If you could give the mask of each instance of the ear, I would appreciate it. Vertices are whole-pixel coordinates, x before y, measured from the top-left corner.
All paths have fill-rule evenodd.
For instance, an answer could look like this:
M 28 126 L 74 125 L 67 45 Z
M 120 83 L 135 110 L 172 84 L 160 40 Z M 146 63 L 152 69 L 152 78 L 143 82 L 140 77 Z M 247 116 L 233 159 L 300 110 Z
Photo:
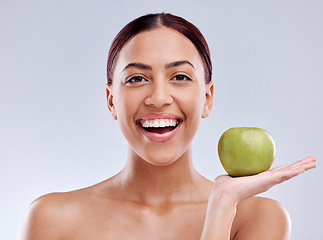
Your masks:
M 113 95 L 111 89 L 111 85 L 110 87 L 107 83 L 106 85 L 106 89 L 107 103 L 108 108 L 111 115 L 114 120 L 117 120 L 117 116 L 115 108 L 113 101 Z
M 213 106 L 213 102 L 214 86 L 212 81 L 210 81 L 206 86 L 205 101 L 202 116 L 202 118 L 204 118 L 208 117 L 211 111 Z

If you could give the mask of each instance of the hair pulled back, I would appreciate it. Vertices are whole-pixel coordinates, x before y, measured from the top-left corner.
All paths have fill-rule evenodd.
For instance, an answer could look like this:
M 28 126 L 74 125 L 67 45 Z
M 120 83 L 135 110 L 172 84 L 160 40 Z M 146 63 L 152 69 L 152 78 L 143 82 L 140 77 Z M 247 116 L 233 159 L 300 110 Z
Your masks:
M 137 18 L 127 24 L 116 36 L 113 41 L 109 50 L 107 64 L 107 79 L 108 85 L 112 85 L 112 80 L 114 64 L 116 60 L 118 54 L 124 45 L 131 39 L 138 34 L 144 31 L 164 26 L 175 30 L 183 35 L 193 43 L 197 50 L 204 64 L 205 75 L 205 79 L 206 83 L 210 82 L 212 77 L 212 66 L 209 48 L 207 43 L 205 39 L 201 33 L 198 28 L 191 23 L 184 19 L 178 16 L 173 15 L 169 13 L 157 13 L 155 14 L 148 14 Z

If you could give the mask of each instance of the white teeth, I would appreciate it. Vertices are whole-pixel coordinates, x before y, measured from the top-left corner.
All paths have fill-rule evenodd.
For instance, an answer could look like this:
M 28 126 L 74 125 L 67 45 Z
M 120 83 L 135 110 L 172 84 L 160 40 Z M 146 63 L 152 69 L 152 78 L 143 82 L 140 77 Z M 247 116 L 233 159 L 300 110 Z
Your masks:
M 142 126 L 146 128 L 149 127 L 149 123 L 146 119 L 146 121 L 142 123 Z
M 160 125 L 158 121 L 156 119 L 153 123 L 153 127 L 160 127 Z
M 161 120 L 160 123 L 160 127 L 165 127 L 166 125 L 165 120 Z
M 150 120 L 148 120 L 140 122 L 140 123 L 144 128 L 153 127 L 157 128 L 160 127 L 167 127 L 171 126 L 175 127 L 177 124 L 177 120 L 175 119 L 159 119 L 155 120 L 148 121 Z

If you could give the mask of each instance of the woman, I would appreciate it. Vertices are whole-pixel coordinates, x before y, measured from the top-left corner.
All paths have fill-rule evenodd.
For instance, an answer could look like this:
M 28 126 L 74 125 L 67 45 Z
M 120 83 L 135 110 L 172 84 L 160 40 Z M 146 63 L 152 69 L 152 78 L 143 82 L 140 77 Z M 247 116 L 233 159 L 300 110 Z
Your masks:
M 105 181 L 87 188 L 65 193 L 54 193 L 43 196 L 32 203 L 29 209 L 22 236 L 23 240 L 54 239 L 97 239 L 220 239 L 250 239 L 288 239 L 290 226 L 288 214 L 279 203 L 273 200 L 253 196 L 269 189 L 273 186 L 315 167 L 315 157 L 309 157 L 290 165 L 276 168 L 254 176 L 239 178 L 232 178 L 228 176 L 218 176 L 214 183 L 200 175 L 193 166 L 191 142 L 197 130 L 200 119 L 208 116 L 212 108 L 213 95 L 212 70 L 209 50 L 206 41 L 196 27 L 182 18 L 169 14 L 162 13 L 142 16 L 125 26 L 115 38 L 109 50 L 107 95 L 108 107 L 112 117 L 118 121 L 120 128 L 129 144 L 127 162 L 122 171 Z

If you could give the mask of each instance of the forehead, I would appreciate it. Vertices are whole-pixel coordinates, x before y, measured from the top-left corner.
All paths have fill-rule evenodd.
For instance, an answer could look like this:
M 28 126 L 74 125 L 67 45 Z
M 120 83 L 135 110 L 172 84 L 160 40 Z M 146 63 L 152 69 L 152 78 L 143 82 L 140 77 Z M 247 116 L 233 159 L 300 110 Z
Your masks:
M 116 70 L 123 67 L 130 62 L 139 62 L 146 63 L 152 66 L 164 65 L 167 63 L 180 60 L 187 60 L 193 63 L 197 67 L 203 67 L 202 61 L 198 52 L 193 43 L 184 36 L 178 32 L 172 29 L 164 27 L 160 27 L 158 28 L 140 33 L 130 40 L 121 50 L 118 58 L 116 64 Z

